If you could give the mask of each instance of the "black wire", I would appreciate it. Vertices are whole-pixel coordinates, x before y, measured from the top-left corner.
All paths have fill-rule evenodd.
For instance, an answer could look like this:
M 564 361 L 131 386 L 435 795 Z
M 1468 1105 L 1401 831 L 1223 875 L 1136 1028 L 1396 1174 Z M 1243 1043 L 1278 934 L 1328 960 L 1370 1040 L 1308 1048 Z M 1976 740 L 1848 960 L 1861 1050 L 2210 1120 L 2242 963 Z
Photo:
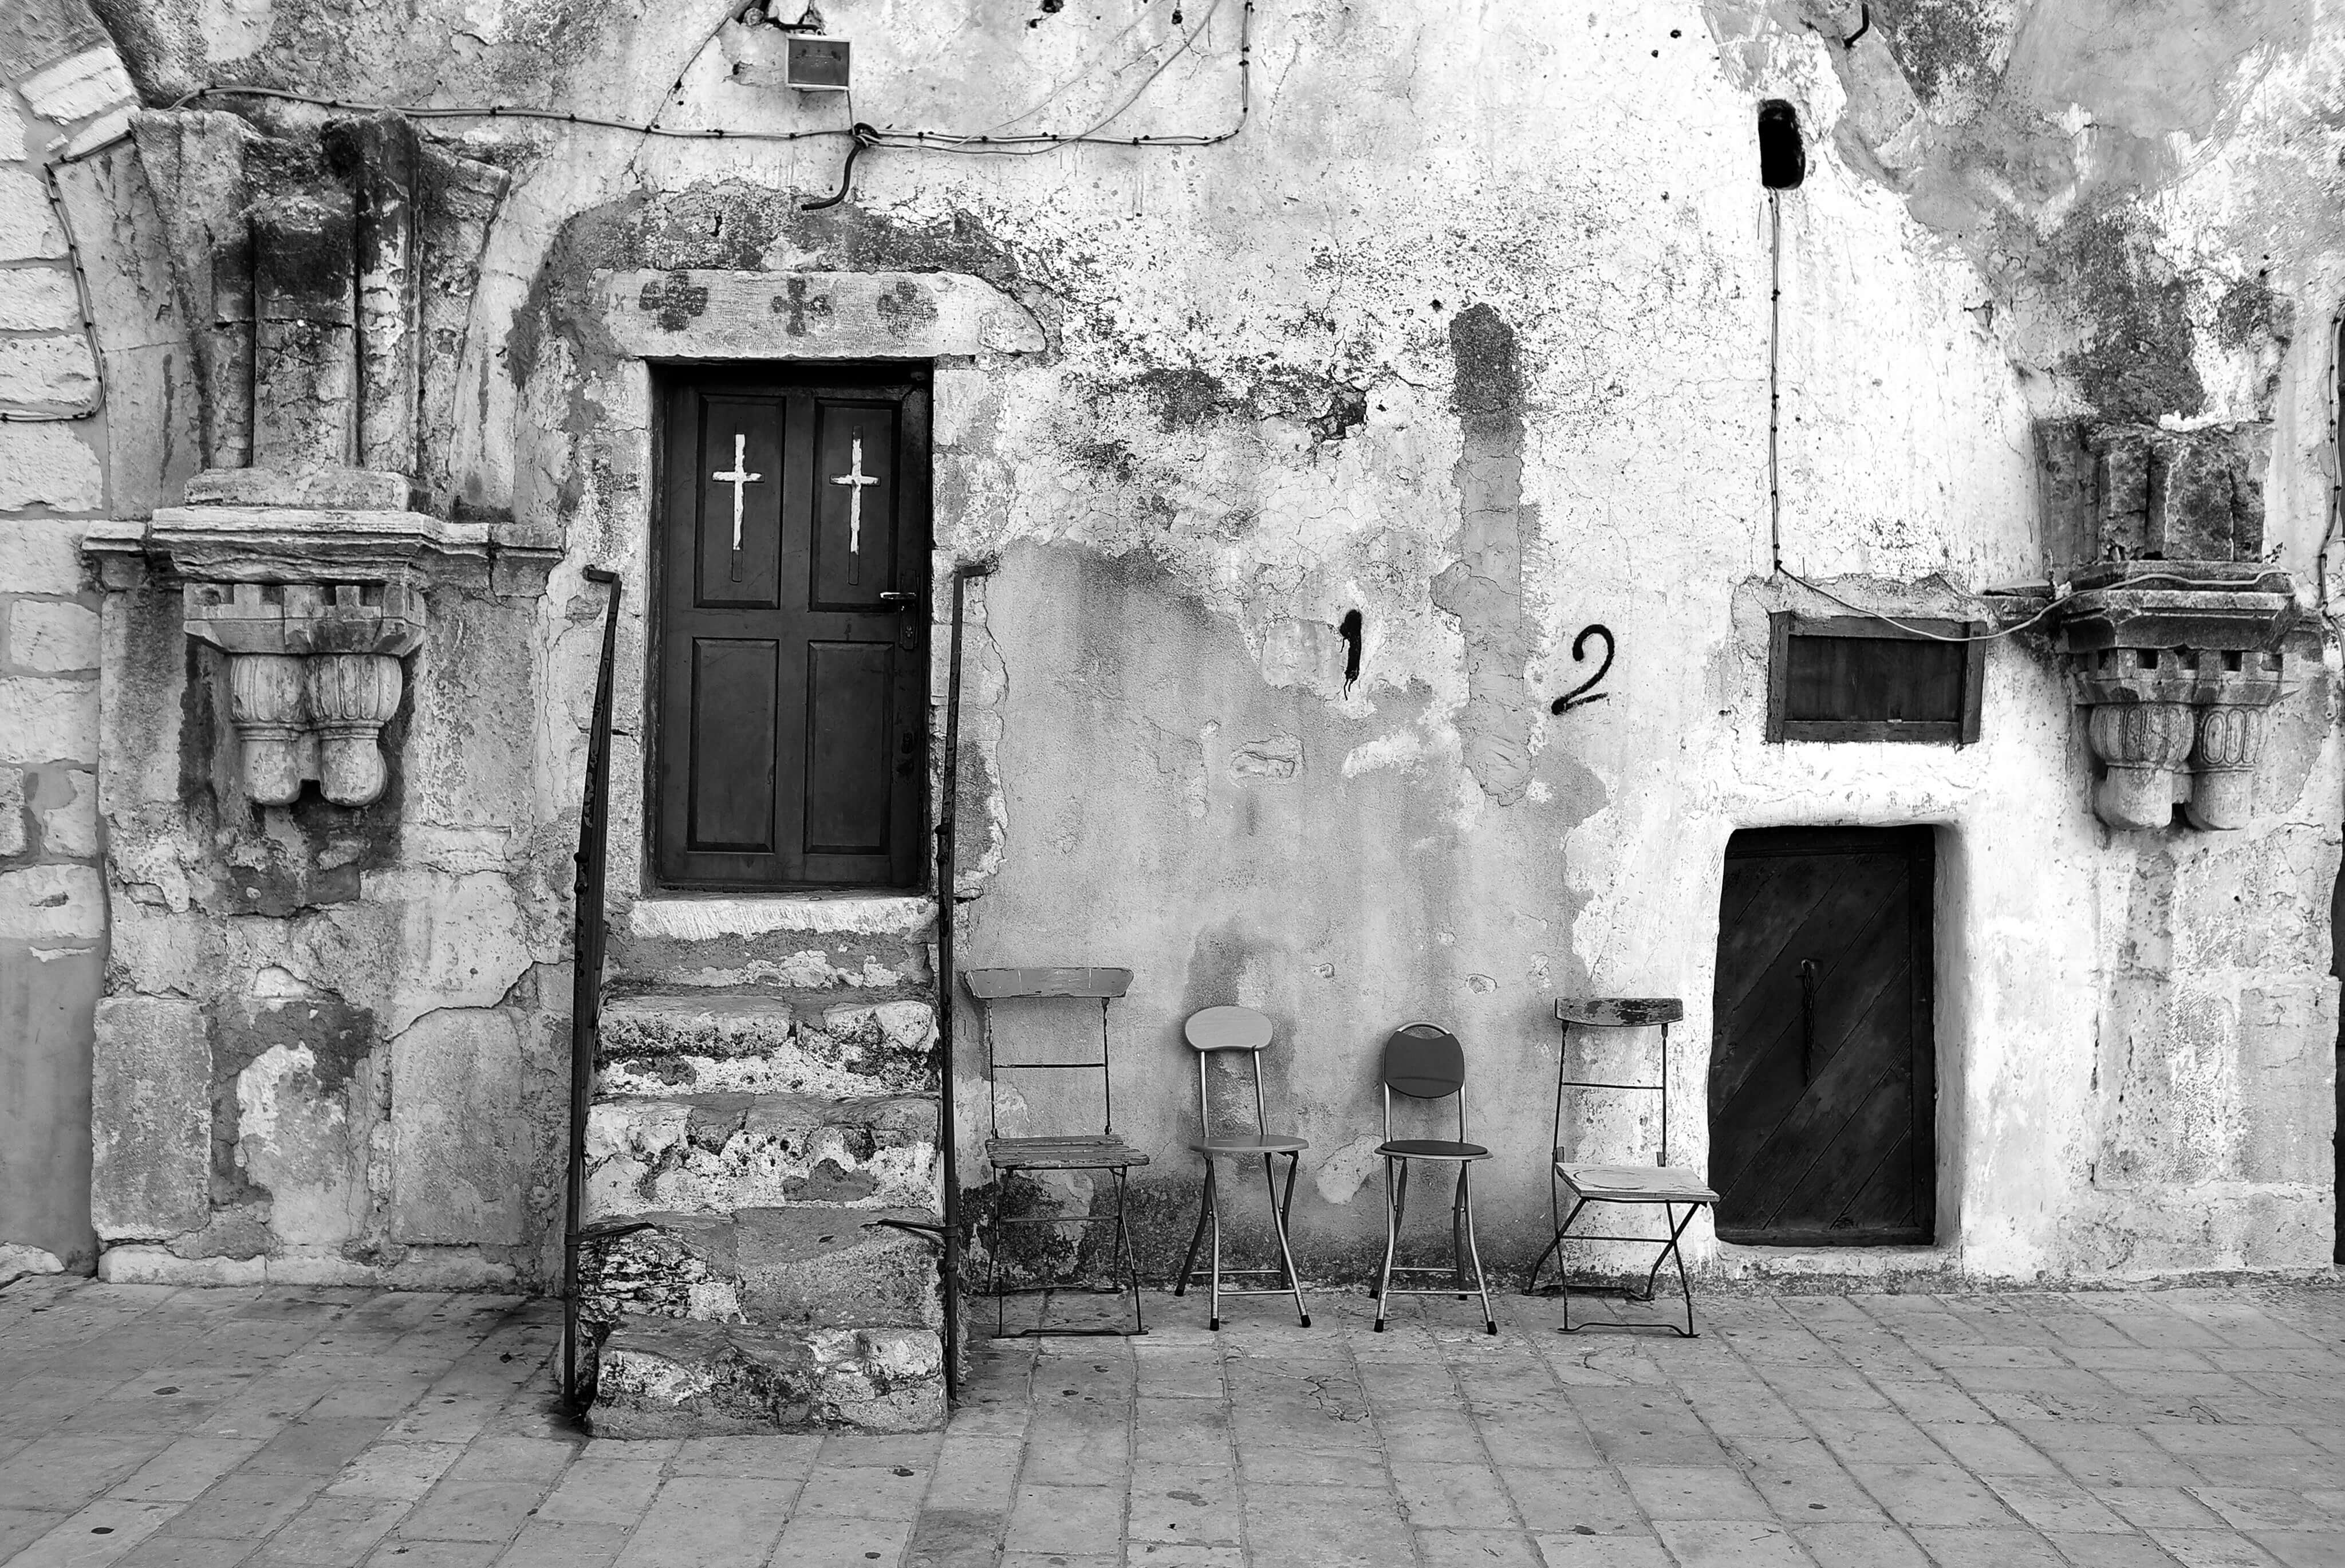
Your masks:
M 1091 134 L 1031 133 L 1000 137 L 940 131 L 883 129 L 864 125 L 791 131 L 670 128 L 653 122 L 631 122 L 573 112 L 513 106 L 424 107 L 325 97 L 277 88 L 234 85 L 200 87 L 182 96 L 168 107 L 174 111 L 204 97 L 249 97 L 355 113 L 398 113 L 415 119 L 501 118 L 534 120 L 624 131 L 646 137 L 775 143 L 844 137 L 856 143 L 856 152 L 869 146 L 919 149 L 972 156 L 1024 155 L 1055 147 L 1077 145 L 1203 148 L 1227 142 L 1240 134 L 1251 117 L 1251 43 L 1254 0 L 1244 0 L 1239 53 L 1240 102 L 1237 117 L 1228 129 L 1216 133 L 1172 133 L 1114 137 Z M 1107 118 L 1117 118 L 1136 102 L 1137 95 Z

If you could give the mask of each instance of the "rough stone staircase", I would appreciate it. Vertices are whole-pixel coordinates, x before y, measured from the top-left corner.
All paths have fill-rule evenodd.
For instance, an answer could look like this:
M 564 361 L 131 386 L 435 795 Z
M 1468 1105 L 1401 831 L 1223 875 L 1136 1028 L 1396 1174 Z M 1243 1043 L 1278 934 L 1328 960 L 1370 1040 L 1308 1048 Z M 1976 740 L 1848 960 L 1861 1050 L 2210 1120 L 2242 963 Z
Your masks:
M 899 945 L 890 965 L 831 951 L 837 939 L 814 932 L 766 933 L 754 945 L 780 962 L 745 953 L 738 939 L 618 950 L 602 1014 L 587 1137 L 587 1242 L 582 1262 L 582 1343 L 597 1347 L 590 1426 L 598 1435 L 651 1438 L 751 1431 L 909 1431 L 941 1425 L 945 1411 L 938 1240 L 940 1202 L 934 1011 L 923 950 Z

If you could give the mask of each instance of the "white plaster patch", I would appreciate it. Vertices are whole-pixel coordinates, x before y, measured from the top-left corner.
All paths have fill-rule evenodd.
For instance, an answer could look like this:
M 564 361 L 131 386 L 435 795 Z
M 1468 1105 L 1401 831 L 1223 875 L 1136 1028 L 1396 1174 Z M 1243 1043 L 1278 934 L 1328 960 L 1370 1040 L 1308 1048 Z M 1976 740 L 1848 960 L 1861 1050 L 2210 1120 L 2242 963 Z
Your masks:
M 1347 1205 L 1375 1171 L 1380 1160 L 1376 1152 L 1382 1141 L 1376 1136 L 1361 1136 L 1335 1149 L 1321 1161 L 1312 1176 L 1313 1186 L 1324 1201 L 1337 1206 Z

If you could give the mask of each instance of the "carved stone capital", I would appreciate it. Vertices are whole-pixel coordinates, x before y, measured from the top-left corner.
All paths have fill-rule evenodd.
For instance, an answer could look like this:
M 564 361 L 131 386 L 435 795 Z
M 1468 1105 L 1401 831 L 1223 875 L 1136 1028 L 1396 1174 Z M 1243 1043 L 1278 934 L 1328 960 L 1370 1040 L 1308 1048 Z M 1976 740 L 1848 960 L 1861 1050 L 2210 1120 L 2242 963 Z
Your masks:
M 2178 770 L 2190 756 L 2196 735 L 2193 709 L 2186 704 L 2171 702 L 2107 702 L 2091 707 L 2087 732 L 2095 752 L 2107 767 L 2093 795 L 2097 816 L 2113 826 L 2132 829 L 2159 829 L 2170 823 Z
M 272 654 L 241 654 L 228 659 L 231 722 L 239 739 L 241 779 L 248 797 L 260 805 L 288 805 L 298 798 L 307 772 L 304 753 L 307 732 L 303 663 L 299 657 Z
M 2061 650 L 2076 661 L 2092 748 L 2107 769 L 2093 793 L 2096 814 L 2114 828 L 2164 830 L 2179 802 L 2190 825 L 2207 830 L 2234 830 L 2248 824 L 2268 708 L 2289 691 L 2285 642 L 2299 619 L 2293 580 L 2288 574 L 2253 562 L 2139 561 L 2099 565 L 2076 574 L 2070 595 L 2055 602 L 2049 617 Z
M 364 807 L 379 798 L 388 783 L 388 768 L 379 743 L 381 728 L 396 715 L 403 687 L 399 658 L 381 653 L 317 654 L 303 660 L 306 692 L 312 725 L 319 740 L 320 790 L 330 802 L 350 807 Z

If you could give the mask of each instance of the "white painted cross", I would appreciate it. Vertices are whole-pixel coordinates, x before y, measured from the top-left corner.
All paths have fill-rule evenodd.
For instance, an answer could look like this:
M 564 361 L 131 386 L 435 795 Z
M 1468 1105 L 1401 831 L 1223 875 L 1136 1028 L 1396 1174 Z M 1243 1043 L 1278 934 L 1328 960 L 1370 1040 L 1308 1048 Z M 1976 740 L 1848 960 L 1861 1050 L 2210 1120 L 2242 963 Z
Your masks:
M 732 549 L 736 555 L 742 547 L 745 490 L 747 484 L 763 481 L 763 474 L 746 471 L 746 435 L 736 433 L 734 439 L 735 446 L 734 464 L 730 472 L 716 472 L 711 476 L 716 480 L 731 484 L 734 487 L 733 508 Z
M 864 474 L 861 469 L 862 444 L 858 434 L 852 439 L 850 468 L 848 473 L 830 477 L 829 482 L 835 485 L 848 487 L 850 508 L 850 554 L 859 555 L 860 501 L 862 490 L 881 482 L 876 477 Z

